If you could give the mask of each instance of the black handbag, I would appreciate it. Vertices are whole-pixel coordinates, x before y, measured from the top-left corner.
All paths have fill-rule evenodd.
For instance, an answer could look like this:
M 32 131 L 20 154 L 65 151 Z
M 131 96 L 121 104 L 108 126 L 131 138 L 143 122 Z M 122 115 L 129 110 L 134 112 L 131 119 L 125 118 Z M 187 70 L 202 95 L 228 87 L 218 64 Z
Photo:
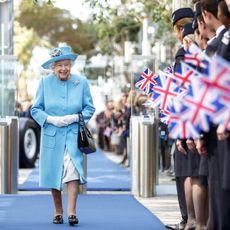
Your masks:
M 96 152 L 96 149 L 95 142 L 92 135 L 88 129 L 84 121 L 84 119 L 82 113 L 79 113 L 79 121 L 78 138 L 78 147 L 83 153 L 88 154 L 95 152 Z

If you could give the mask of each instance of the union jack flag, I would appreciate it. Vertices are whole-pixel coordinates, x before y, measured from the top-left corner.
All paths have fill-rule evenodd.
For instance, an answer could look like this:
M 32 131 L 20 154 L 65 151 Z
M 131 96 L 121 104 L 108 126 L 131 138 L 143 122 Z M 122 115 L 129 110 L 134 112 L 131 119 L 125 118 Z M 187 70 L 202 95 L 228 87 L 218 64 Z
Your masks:
M 209 127 L 211 116 L 212 118 L 213 113 L 215 113 L 217 109 L 215 105 L 213 103 L 215 100 L 217 95 L 212 94 L 212 91 L 211 91 L 209 86 L 202 84 L 198 81 L 194 81 L 189 88 L 187 93 L 183 98 L 183 103 L 189 112 L 186 117 L 181 120 L 189 120 L 194 127 L 199 126 L 204 131 L 209 131 Z M 180 117 L 182 116 L 181 114 Z
M 213 123 L 217 124 L 217 125 L 221 124 L 224 125 L 227 130 L 230 130 L 230 96 L 225 95 L 225 96 L 218 97 L 216 101 L 217 107 L 218 105 L 218 110 L 213 115 L 212 119 Z
M 157 106 L 164 111 L 169 111 L 170 113 L 170 108 L 172 107 L 173 103 L 173 99 L 180 96 L 181 90 L 179 86 L 177 85 L 173 79 L 167 76 L 167 74 L 160 72 L 157 80 L 157 84 L 154 87 L 154 92 L 152 97 L 153 101 L 153 105 L 156 107 Z
M 177 139 L 179 138 L 183 139 L 190 138 L 194 139 L 199 138 L 200 134 L 200 133 L 189 121 L 181 120 L 178 116 L 176 117 L 170 117 L 168 129 L 169 131 L 169 137 L 173 139 Z
M 229 63 L 222 58 L 220 57 L 214 57 L 212 61 L 210 75 L 207 77 L 206 77 L 202 75 L 200 79 L 201 79 L 202 82 L 214 89 L 219 91 L 220 94 L 226 94 L 230 95 L 230 68 Z
M 173 139 L 175 139 L 182 138 L 180 139 L 192 138 L 194 139 L 199 137 L 200 135 L 200 131 L 199 126 L 194 126 L 191 122 L 187 120 L 181 119 L 181 116 L 172 113 L 171 115 L 170 115 L 168 128 L 169 132 L 169 137 Z M 183 116 L 186 117 L 186 113 L 188 113 L 188 111 L 185 111 L 185 115 L 184 113 Z
M 211 61 L 211 60 L 198 46 L 193 43 L 191 43 L 191 44 L 186 52 L 185 51 L 184 62 L 185 62 L 199 68 L 205 69 L 209 68 Z
M 168 111 L 161 111 L 160 116 L 160 121 L 165 124 L 169 124 L 170 114 Z
M 188 88 L 191 83 L 191 79 L 194 78 L 196 78 L 201 75 L 195 70 L 195 69 L 183 62 L 182 62 L 180 66 L 179 66 L 177 70 L 172 77 L 172 78 L 176 80 L 179 85 L 183 87 Z
M 153 92 L 153 88 L 156 83 L 155 78 L 157 78 L 157 76 L 148 68 L 144 70 L 144 71 L 139 78 L 135 85 L 136 87 L 141 89 L 142 90 L 147 94 L 149 94 Z

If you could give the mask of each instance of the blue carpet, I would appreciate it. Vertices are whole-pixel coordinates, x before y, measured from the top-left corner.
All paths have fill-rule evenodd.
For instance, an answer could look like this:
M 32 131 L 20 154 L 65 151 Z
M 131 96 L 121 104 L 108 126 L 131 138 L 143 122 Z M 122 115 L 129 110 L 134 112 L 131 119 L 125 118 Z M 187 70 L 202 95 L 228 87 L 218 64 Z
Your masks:
M 130 170 L 118 164 L 117 164 L 110 160 L 101 153 L 99 151 L 93 154 L 89 155 L 88 154 L 87 161 L 87 190 L 91 191 L 98 190 L 114 190 L 129 191 L 131 186 L 131 179 Z
M 80 195 L 78 201 L 78 212 L 79 224 L 76 229 L 95 230 L 161 230 L 165 229 L 163 224 L 154 215 L 131 196 L 129 195 Z M 52 199 L 50 195 L 2 195 L 0 198 L 0 222 L 1 230 L 46 230 L 69 229 L 67 222 L 67 217 L 65 213 L 64 217 L 64 225 L 56 225 L 52 224 L 53 212 L 54 214 Z M 64 211 L 66 211 L 67 200 L 65 195 L 63 199 L 64 207 Z
M 95 153 L 87 155 L 87 190 L 90 191 L 129 191 L 131 186 L 130 170 L 120 165 L 115 163 L 104 156 L 104 154 L 99 151 Z M 23 184 L 18 184 L 18 189 L 21 190 L 40 191 L 47 190 L 46 188 L 42 188 L 38 186 L 39 174 L 39 170 L 37 166 L 31 173 Z

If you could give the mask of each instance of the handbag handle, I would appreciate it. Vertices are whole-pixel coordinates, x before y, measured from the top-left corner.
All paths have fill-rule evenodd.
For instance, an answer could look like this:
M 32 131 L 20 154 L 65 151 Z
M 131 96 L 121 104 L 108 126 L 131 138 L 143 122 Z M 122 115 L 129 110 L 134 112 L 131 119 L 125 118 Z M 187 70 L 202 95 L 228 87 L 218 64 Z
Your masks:
M 79 127 L 81 130 L 85 130 L 84 129 L 86 125 L 84 121 L 84 120 L 83 116 L 81 112 L 78 113 L 79 117 Z
M 80 112 L 78 113 L 79 117 L 79 124 L 81 125 L 85 125 L 84 119 L 82 113 Z
M 88 136 L 92 137 L 91 133 L 90 132 L 87 127 L 82 114 L 81 112 L 77 114 L 79 114 L 79 126 L 80 130 L 85 130 L 85 131 L 88 135 Z

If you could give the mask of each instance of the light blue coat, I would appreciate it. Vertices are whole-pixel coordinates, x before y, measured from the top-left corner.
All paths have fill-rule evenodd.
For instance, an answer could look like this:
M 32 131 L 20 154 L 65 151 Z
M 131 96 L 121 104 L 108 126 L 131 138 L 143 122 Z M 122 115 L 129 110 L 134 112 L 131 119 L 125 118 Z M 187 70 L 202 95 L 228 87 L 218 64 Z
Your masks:
M 87 81 L 85 77 L 74 75 L 72 73 L 68 81 L 60 81 L 54 74 L 49 74 L 51 75 L 42 78 L 38 88 L 35 101 L 31 109 L 31 115 L 41 127 L 40 159 L 39 165 L 40 169 L 39 180 L 39 186 L 47 188 L 55 188 L 60 190 L 63 187 L 61 182 L 62 178 L 64 155 L 64 150 L 66 146 L 73 162 L 80 175 L 80 182 L 85 183 L 86 181 L 83 170 L 83 155 L 77 146 L 78 124 L 74 123 L 65 127 L 59 127 L 46 123 L 47 116 L 62 116 L 70 114 L 76 114 L 81 111 L 86 122 L 91 118 L 95 110 Z

